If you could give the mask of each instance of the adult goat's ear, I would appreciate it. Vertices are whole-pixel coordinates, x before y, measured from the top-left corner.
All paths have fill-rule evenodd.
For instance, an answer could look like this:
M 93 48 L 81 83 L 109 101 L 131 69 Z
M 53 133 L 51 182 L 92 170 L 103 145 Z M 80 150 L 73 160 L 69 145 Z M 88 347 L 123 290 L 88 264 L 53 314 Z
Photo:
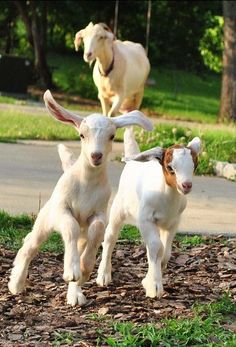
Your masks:
M 135 110 L 121 116 L 119 116 L 111 118 L 111 119 L 114 123 L 117 129 L 118 128 L 124 127 L 132 125 L 137 125 L 148 131 L 152 131 L 153 130 L 153 126 L 150 120 L 141 112 L 137 110 Z
M 129 157 L 127 158 L 123 158 L 123 161 L 127 162 L 128 161 L 133 160 L 143 162 L 149 161 L 153 159 L 158 159 L 160 163 L 162 163 L 164 154 L 166 150 L 160 147 L 156 147 L 154 148 L 153 148 Z
M 201 141 L 199 137 L 194 137 L 193 140 L 188 143 L 187 147 L 191 149 L 198 155 L 200 153 L 201 149 Z
M 82 41 L 83 37 L 84 29 L 80 30 L 80 31 L 76 33 L 74 41 L 75 50 L 78 51 L 79 49 L 79 47 Z
M 56 102 L 52 96 L 51 92 L 48 89 L 44 94 L 44 99 L 45 105 L 48 110 L 53 117 L 62 122 L 74 125 L 75 127 L 79 128 L 80 125 L 83 119 L 83 117 L 77 115 L 65 109 Z

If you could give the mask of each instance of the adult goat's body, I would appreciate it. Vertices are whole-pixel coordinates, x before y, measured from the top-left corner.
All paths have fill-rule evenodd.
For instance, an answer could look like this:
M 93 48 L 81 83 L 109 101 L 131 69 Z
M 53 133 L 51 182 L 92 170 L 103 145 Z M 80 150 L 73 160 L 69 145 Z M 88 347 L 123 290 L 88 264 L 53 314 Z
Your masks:
M 141 44 L 128 41 L 115 40 L 114 36 L 104 24 L 94 24 L 90 23 L 86 28 L 81 30 L 76 34 L 75 41 L 75 46 L 77 50 L 82 38 L 84 42 L 84 61 L 89 62 L 96 60 L 93 71 L 93 78 L 98 90 L 98 96 L 101 102 L 103 114 L 110 116 L 120 112 L 124 113 L 135 109 L 139 109 L 143 98 L 144 86 L 150 70 L 150 64 L 144 49 Z
M 171 254 L 171 248 L 173 239 L 177 230 L 181 215 L 186 206 L 186 194 L 190 192 L 192 185 L 192 176 L 196 161 L 197 155 L 200 149 L 200 141 L 197 137 L 190 142 L 187 147 L 175 146 L 165 150 L 161 148 L 157 148 L 141 153 L 134 153 L 137 148 L 137 144 L 134 139 L 131 130 L 126 131 L 126 147 L 130 152 L 125 155 L 134 159 L 127 162 L 121 176 L 118 191 L 111 208 L 108 226 L 105 232 L 105 236 L 103 247 L 102 259 L 98 271 L 97 283 L 102 286 L 107 285 L 111 280 L 111 255 L 117 239 L 120 228 L 125 223 L 136 225 L 139 228 L 147 248 L 148 265 L 148 272 L 142 283 L 146 291 L 146 296 L 150 297 L 161 296 L 163 291 L 162 278 L 162 268 L 166 266 Z M 138 161 L 147 161 L 142 163 Z
M 98 114 L 94 114 L 84 118 L 64 109 L 55 102 L 48 90 L 44 97 L 47 108 L 54 117 L 60 121 L 74 125 L 81 135 L 81 152 L 79 158 L 75 161 L 71 154 L 62 147 L 58 147 L 64 169 L 64 173 L 59 180 L 49 200 L 41 210 L 36 220 L 31 233 L 26 236 L 22 247 L 17 254 L 12 271 L 9 284 L 10 291 L 15 295 L 24 289 L 30 262 L 36 254 L 42 242 L 46 240 L 51 232 L 55 230 L 61 234 L 65 247 L 63 279 L 69 284 L 67 296 L 67 303 L 74 306 L 78 303 L 81 305 L 86 301 L 80 287 L 89 277 L 95 263 L 97 250 L 103 239 L 106 222 L 107 205 L 110 195 L 110 187 L 107 174 L 107 157 L 112 148 L 112 140 L 115 134 L 116 128 L 132 124 L 137 124 L 151 131 L 152 125 L 139 111 L 135 111 L 125 116 L 116 117 L 111 119 Z

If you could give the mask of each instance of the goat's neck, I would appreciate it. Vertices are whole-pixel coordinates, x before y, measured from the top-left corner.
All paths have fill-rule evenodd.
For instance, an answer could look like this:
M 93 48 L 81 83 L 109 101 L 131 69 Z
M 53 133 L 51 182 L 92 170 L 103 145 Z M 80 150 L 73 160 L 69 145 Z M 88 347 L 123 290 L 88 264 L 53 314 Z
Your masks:
M 107 70 L 108 70 L 112 63 L 114 56 L 113 46 L 107 45 L 109 44 L 104 44 L 104 49 L 100 50 L 100 52 L 98 56 L 97 55 L 98 66 L 101 72 L 105 75 Z
M 86 182 L 90 185 L 94 180 L 97 181 L 102 181 L 107 182 L 108 178 L 107 173 L 107 165 L 105 161 L 100 165 L 96 167 L 91 166 L 91 165 L 88 160 L 85 156 L 81 154 L 74 165 L 75 169 L 79 176 L 81 181 Z

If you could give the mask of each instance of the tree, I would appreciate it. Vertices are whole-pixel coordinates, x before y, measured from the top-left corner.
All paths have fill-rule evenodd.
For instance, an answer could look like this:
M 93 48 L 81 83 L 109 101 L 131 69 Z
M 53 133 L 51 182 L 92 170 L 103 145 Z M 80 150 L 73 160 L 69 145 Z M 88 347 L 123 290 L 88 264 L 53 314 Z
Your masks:
M 218 121 L 222 122 L 226 120 L 236 122 L 236 1 L 223 1 L 224 28 L 224 40 L 223 63 L 223 74 L 222 79 L 221 100 Z
M 13 1 L 25 25 L 27 33 L 29 44 L 33 47 L 34 55 L 34 65 L 36 72 L 36 77 L 41 86 L 47 88 L 52 88 L 52 77 L 51 73 L 47 64 L 46 55 L 46 43 L 47 21 L 47 1 Z

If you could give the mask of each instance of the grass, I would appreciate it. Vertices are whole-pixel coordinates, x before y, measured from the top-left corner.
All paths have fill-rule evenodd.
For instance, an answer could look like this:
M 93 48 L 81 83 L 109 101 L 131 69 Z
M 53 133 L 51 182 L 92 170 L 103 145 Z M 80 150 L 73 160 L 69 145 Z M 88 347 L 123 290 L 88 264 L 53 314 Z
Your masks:
M 227 294 L 219 300 L 209 304 L 199 305 L 193 306 L 194 317 L 190 319 L 163 319 L 157 322 L 157 324 L 136 325 L 132 323 L 120 323 L 112 322 L 113 332 L 112 336 L 101 336 L 98 345 L 103 341 L 109 346 L 114 347 L 152 347 L 156 346 L 171 347 L 176 346 L 180 347 L 185 346 L 194 346 L 215 347 L 226 346 L 231 347 L 236 346 L 236 334 L 229 330 L 230 323 L 235 316 L 236 308 L 236 303 L 231 300 Z
M 155 126 L 155 130 L 149 133 L 138 130 L 136 136 L 142 150 L 157 146 L 167 147 L 175 143 L 181 143 L 186 144 L 195 136 L 200 136 L 203 144 L 197 174 L 213 174 L 212 160 L 218 160 L 223 161 L 236 162 L 236 132 L 231 128 L 224 128 L 224 130 L 216 129 L 211 130 L 201 128 L 197 130 L 171 124 L 163 124 L 161 123 Z M 5 142 L 14 142 L 18 140 L 80 140 L 77 131 L 72 127 L 68 126 L 56 121 L 49 116 L 40 115 L 36 116 L 19 112 L 15 113 L 12 111 L 2 111 L 0 115 L 1 126 L 0 129 L 0 141 Z M 116 137 L 116 140 L 121 141 L 123 138 L 123 130 L 118 129 Z
M 25 237 L 31 230 L 33 226 L 36 216 L 34 215 L 26 215 L 12 216 L 4 211 L 0 211 L 0 243 L 9 249 L 17 251 L 22 245 L 22 241 Z M 64 248 L 63 243 L 59 234 L 54 232 L 45 243 L 41 246 L 41 251 L 55 252 L 56 253 L 63 252 Z M 139 230 L 135 227 L 130 225 L 124 225 L 120 233 L 119 240 L 123 241 L 136 242 L 141 242 L 141 238 Z M 197 235 L 192 236 L 184 235 L 177 235 L 176 240 L 184 247 L 191 246 L 195 246 L 206 242 L 204 237 Z
M 220 91 L 220 85 L 221 81 L 219 75 L 210 74 L 203 77 L 195 75 L 189 72 L 175 70 L 172 68 L 158 68 L 152 67 L 149 77 L 157 83 L 153 86 L 146 86 L 142 107 L 156 113 L 160 116 L 176 119 L 189 120 L 201 122 L 216 123 L 217 115 L 219 109 Z M 50 65 L 56 68 L 53 73 L 53 79 L 55 84 L 62 90 L 87 98 L 91 98 L 97 101 L 97 91 L 92 79 L 92 69 L 84 62 L 81 54 L 67 55 L 63 56 L 58 54 L 49 54 L 48 59 Z

